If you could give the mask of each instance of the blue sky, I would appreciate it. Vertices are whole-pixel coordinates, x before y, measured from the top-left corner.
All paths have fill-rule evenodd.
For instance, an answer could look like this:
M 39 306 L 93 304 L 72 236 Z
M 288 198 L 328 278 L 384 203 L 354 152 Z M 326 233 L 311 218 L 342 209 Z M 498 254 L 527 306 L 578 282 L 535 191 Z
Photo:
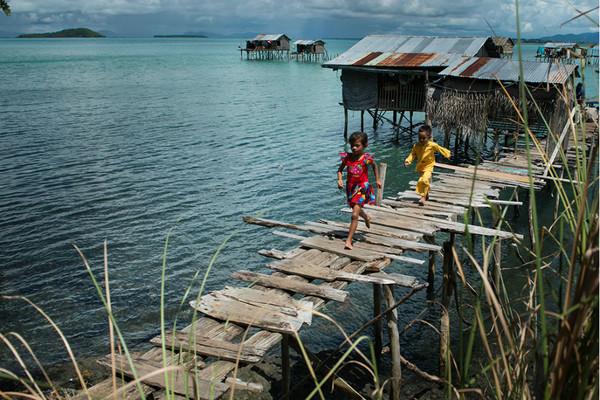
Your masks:
M 497 34 L 515 36 L 515 2 L 499 0 L 380 0 L 372 1 L 338 0 L 279 1 L 263 0 L 254 1 L 230 0 L 215 1 L 181 0 L 8 0 L 13 12 L 11 17 L 0 16 L 0 32 L 45 32 L 76 27 L 87 27 L 97 30 L 132 35 L 172 34 L 190 32 L 209 32 L 219 34 L 254 32 L 281 32 L 293 37 L 361 37 L 368 34 L 391 33 L 418 35 L 490 35 L 489 23 Z M 521 28 L 525 37 L 536 37 L 564 33 L 597 32 L 598 10 L 589 14 L 597 24 L 586 18 L 581 18 L 562 27 L 561 24 L 577 14 L 577 10 L 588 10 L 598 5 L 598 0 L 583 0 L 575 2 L 564 0 L 531 0 L 520 2 Z

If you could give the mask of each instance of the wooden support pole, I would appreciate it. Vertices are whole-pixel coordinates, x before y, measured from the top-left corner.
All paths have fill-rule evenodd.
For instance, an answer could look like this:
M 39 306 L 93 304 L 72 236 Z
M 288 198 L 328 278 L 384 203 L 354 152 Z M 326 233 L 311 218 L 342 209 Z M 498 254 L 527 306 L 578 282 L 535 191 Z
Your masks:
M 399 335 L 397 309 L 395 309 L 387 313 L 388 334 L 390 338 L 392 362 L 392 383 L 391 388 L 392 390 L 390 399 L 396 400 L 400 400 L 401 376 L 401 359 Z M 386 285 L 384 289 L 385 291 L 386 301 L 389 307 L 395 303 L 392 286 Z
M 449 129 L 448 129 L 444 131 L 444 143 L 443 147 L 448 148 L 449 148 L 450 144 L 450 133 L 451 133 Z
M 387 168 L 387 164 L 385 163 L 379 163 L 378 167 L 379 171 L 379 178 L 383 186 L 379 189 L 378 187 L 376 198 L 376 206 L 381 206 L 383 195 L 385 183 Z
M 364 110 L 361 110 L 361 132 L 364 132 Z
M 373 129 L 376 130 L 378 126 L 378 121 L 377 119 L 378 115 L 378 111 L 377 107 L 374 111 L 373 118 Z
M 289 334 L 283 334 L 281 344 L 281 351 L 282 379 L 282 391 L 285 397 L 289 398 L 290 393 L 291 375 L 290 362 L 289 343 L 290 341 Z
M 409 121 L 411 134 L 414 133 L 413 128 L 413 111 L 410 111 L 409 116 Z
M 393 111 L 393 122 L 394 128 L 396 128 L 397 122 L 397 111 Z
M 374 322 L 374 341 L 375 353 L 378 360 L 382 353 L 383 334 L 382 325 L 382 321 L 383 320 L 379 319 Z M 375 317 L 381 314 L 382 298 L 382 285 L 378 284 L 373 284 L 373 300 L 374 304 L 373 313 Z
M 456 136 L 455 138 L 454 149 L 453 156 L 454 154 L 454 161 L 456 161 L 458 157 L 459 141 L 460 141 L 461 131 L 458 127 L 455 132 Z
M 441 304 L 440 331 L 440 374 L 447 378 L 450 366 L 450 335 L 449 312 L 449 306 L 452 293 L 452 266 L 453 262 L 452 255 L 455 234 L 451 232 L 449 241 L 444 242 L 443 247 L 444 251 L 443 270 L 443 280 Z
M 431 299 L 434 293 L 435 269 L 435 251 L 429 251 L 428 278 L 428 298 Z M 424 242 L 431 244 L 435 244 L 434 236 L 424 236 Z
M 347 107 L 344 106 L 344 139 L 346 143 L 348 139 L 348 111 Z

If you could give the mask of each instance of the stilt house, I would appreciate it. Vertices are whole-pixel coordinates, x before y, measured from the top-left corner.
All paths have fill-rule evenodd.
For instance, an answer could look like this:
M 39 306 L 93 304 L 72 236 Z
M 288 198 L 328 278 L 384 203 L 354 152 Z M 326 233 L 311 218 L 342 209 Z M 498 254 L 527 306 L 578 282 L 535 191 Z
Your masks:
M 289 56 L 290 46 L 290 38 L 284 34 L 259 34 L 254 39 L 246 41 L 246 46 L 244 49 L 240 49 L 242 57 L 244 52 L 246 52 L 247 59 L 262 59 L 266 60 L 279 59 L 283 59 Z
M 379 120 L 386 111 L 392 111 L 394 118 L 392 122 L 396 127 L 401 128 L 395 117 L 399 111 L 403 119 L 405 111 L 411 113 L 410 127 L 412 128 L 412 112 L 425 112 L 427 84 L 437 78 L 438 73 L 450 65 L 456 64 L 464 57 L 501 57 L 491 37 L 453 38 L 420 36 L 372 35 L 364 38 L 347 51 L 321 66 L 342 71 L 341 77 L 342 83 L 343 104 L 345 113 L 345 134 L 347 134 L 347 110 L 361 111 L 361 126 L 364 130 L 363 116 L 365 111 L 372 115 L 375 129 Z
M 514 43 L 513 38 L 496 36 L 492 38 L 494 43 L 498 49 L 499 54 L 503 58 L 512 59 L 513 55 Z

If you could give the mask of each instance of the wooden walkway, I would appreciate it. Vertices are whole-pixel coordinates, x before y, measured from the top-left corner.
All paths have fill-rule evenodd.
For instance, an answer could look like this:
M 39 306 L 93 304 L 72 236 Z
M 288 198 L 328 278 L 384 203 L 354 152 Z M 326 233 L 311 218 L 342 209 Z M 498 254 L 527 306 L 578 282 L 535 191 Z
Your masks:
M 259 250 L 260 254 L 273 259 L 260 272 L 236 271 L 230 276 L 241 284 L 206 294 L 190 305 L 202 314 L 198 320 L 180 331 L 167 333 L 169 364 L 182 367 L 169 384 L 177 396 L 194 395 L 200 399 L 218 398 L 234 390 L 262 391 L 261 385 L 236 379 L 238 366 L 260 362 L 271 348 L 281 343 L 283 386 L 284 390 L 290 389 L 289 348 L 299 330 L 311 324 L 314 313 L 330 301 L 343 302 L 351 295 L 346 289 L 351 282 L 372 284 L 374 289 L 374 320 L 376 349 L 381 352 L 381 315 L 396 321 L 393 309 L 382 312 L 381 301 L 382 288 L 399 287 L 408 289 L 410 295 L 433 284 L 436 271 L 435 256 L 442 253 L 444 270 L 451 267 L 450 250 L 456 234 L 482 235 L 507 240 L 522 240 L 524 235 L 499 229 L 460 222 L 469 208 L 509 207 L 523 204 L 516 197 L 520 188 L 530 188 L 526 158 L 521 151 L 503 155 L 498 161 L 481 163 L 478 167 L 437 164 L 431 188 L 430 199 L 425 206 L 416 205 L 415 182 L 410 182 L 410 187 L 394 196 L 379 200 L 381 206 L 367 206 L 367 212 L 373 217 L 370 230 L 361 221 L 358 227 L 355 249 L 345 250 L 343 239 L 347 236 L 348 221 L 319 220 L 298 224 L 245 216 L 244 222 L 287 231 L 274 230 L 274 234 L 298 240 L 298 246 L 289 251 Z M 149 342 L 156 347 L 133 358 L 138 376 L 151 373 L 163 367 L 160 335 Z M 392 261 L 428 266 L 427 282 L 421 278 L 385 271 Z M 164 373 L 158 373 L 143 380 L 143 390 L 157 399 L 165 398 Z M 110 378 L 89 389 L 93 398 L 109 398 L 112 388 Z M 533 186 L 540 190 L 547 182 L 548 176 L 536 155 Z M 118 357 L 117 371 L 128 377 L 134 375 L 124 357 Z M 411 364 L 400 356 L 398 347 L 394 348 L 393 335 L 397 336 L 397 332 L 390 331 L 394 367 L 400 359 L 405 366 Z M 452 243 L 435 244 L 435 235 L 443 231 Z M 134 385 L 126 390 L 126 399 L 140 398 Z M 512 198 L 499 199 L 502 189 L 512 189 Z M 390 290 L 385 292 L 388 305 L 396 304 Z M 110 368 L 111 362 L 108 356 L 99 362 Z

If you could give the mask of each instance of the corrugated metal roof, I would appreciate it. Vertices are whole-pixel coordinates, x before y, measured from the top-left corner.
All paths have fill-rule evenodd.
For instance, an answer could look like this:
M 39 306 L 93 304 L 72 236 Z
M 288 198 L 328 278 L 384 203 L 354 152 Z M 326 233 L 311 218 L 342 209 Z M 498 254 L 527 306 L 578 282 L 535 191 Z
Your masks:
M 519 65 L 517 61 L 503 59 L 483 57 L 472 57 L 465 59 L 461 62 L 451 65 L 439 73 L 439 75 L 470 78 L 488 80 L 519 81 Z M 555 63 L 523 62 L 523 71 L 525 83 L 549 83 L 564 84 L 571 75 L 575 73 L 576 65 L 569 64 Z
M 464 57 L 457 54 L 429 53 L 403 53 L 381 52 L 371 52 L 366 54 L 360 59 L 350 65 L 357 66 L 377 68 L 406 68 L 429 67 L 445 67 L 460 62 Z
M 546 48 L 572 48 L 578 45 L 576 44 L 578 43 L 560 42 L 547 42 L 549 43 L 545 43 L 544 46 Z
M 389 55 L 394 54 L 396 55 L 422 53 L 440 55 L 443 57 L 454 56 L 472 56 L 476 55 L 490 38 L 486 37 L 456 38 L 420 36 L 382 35 L 370 35 L 361 40 L 348 50 L 339 56 L 323 64 L 326 67 L 335 67 L 352 66 L 370 54 L 378 52 Z M 439 62 L 428 66 L 446 66 L 449 64 L 443 64 Z M 426 64 L 416 64 L 422 66 Z M 369 64 L 369 66 L 378 66 Z
M 297 40 L 292 44 L 297 45 L 311 45 L 319 43 L 324 44 L 325 44 L 325 42 L 321 40 Z
M 288 37 L 284 34 L 258 34 L 253 40 L 258 41 L 256 40 L 265 41 L 273 41 L 280 40 L 280 38 L 284 36 L 287 38 Z

